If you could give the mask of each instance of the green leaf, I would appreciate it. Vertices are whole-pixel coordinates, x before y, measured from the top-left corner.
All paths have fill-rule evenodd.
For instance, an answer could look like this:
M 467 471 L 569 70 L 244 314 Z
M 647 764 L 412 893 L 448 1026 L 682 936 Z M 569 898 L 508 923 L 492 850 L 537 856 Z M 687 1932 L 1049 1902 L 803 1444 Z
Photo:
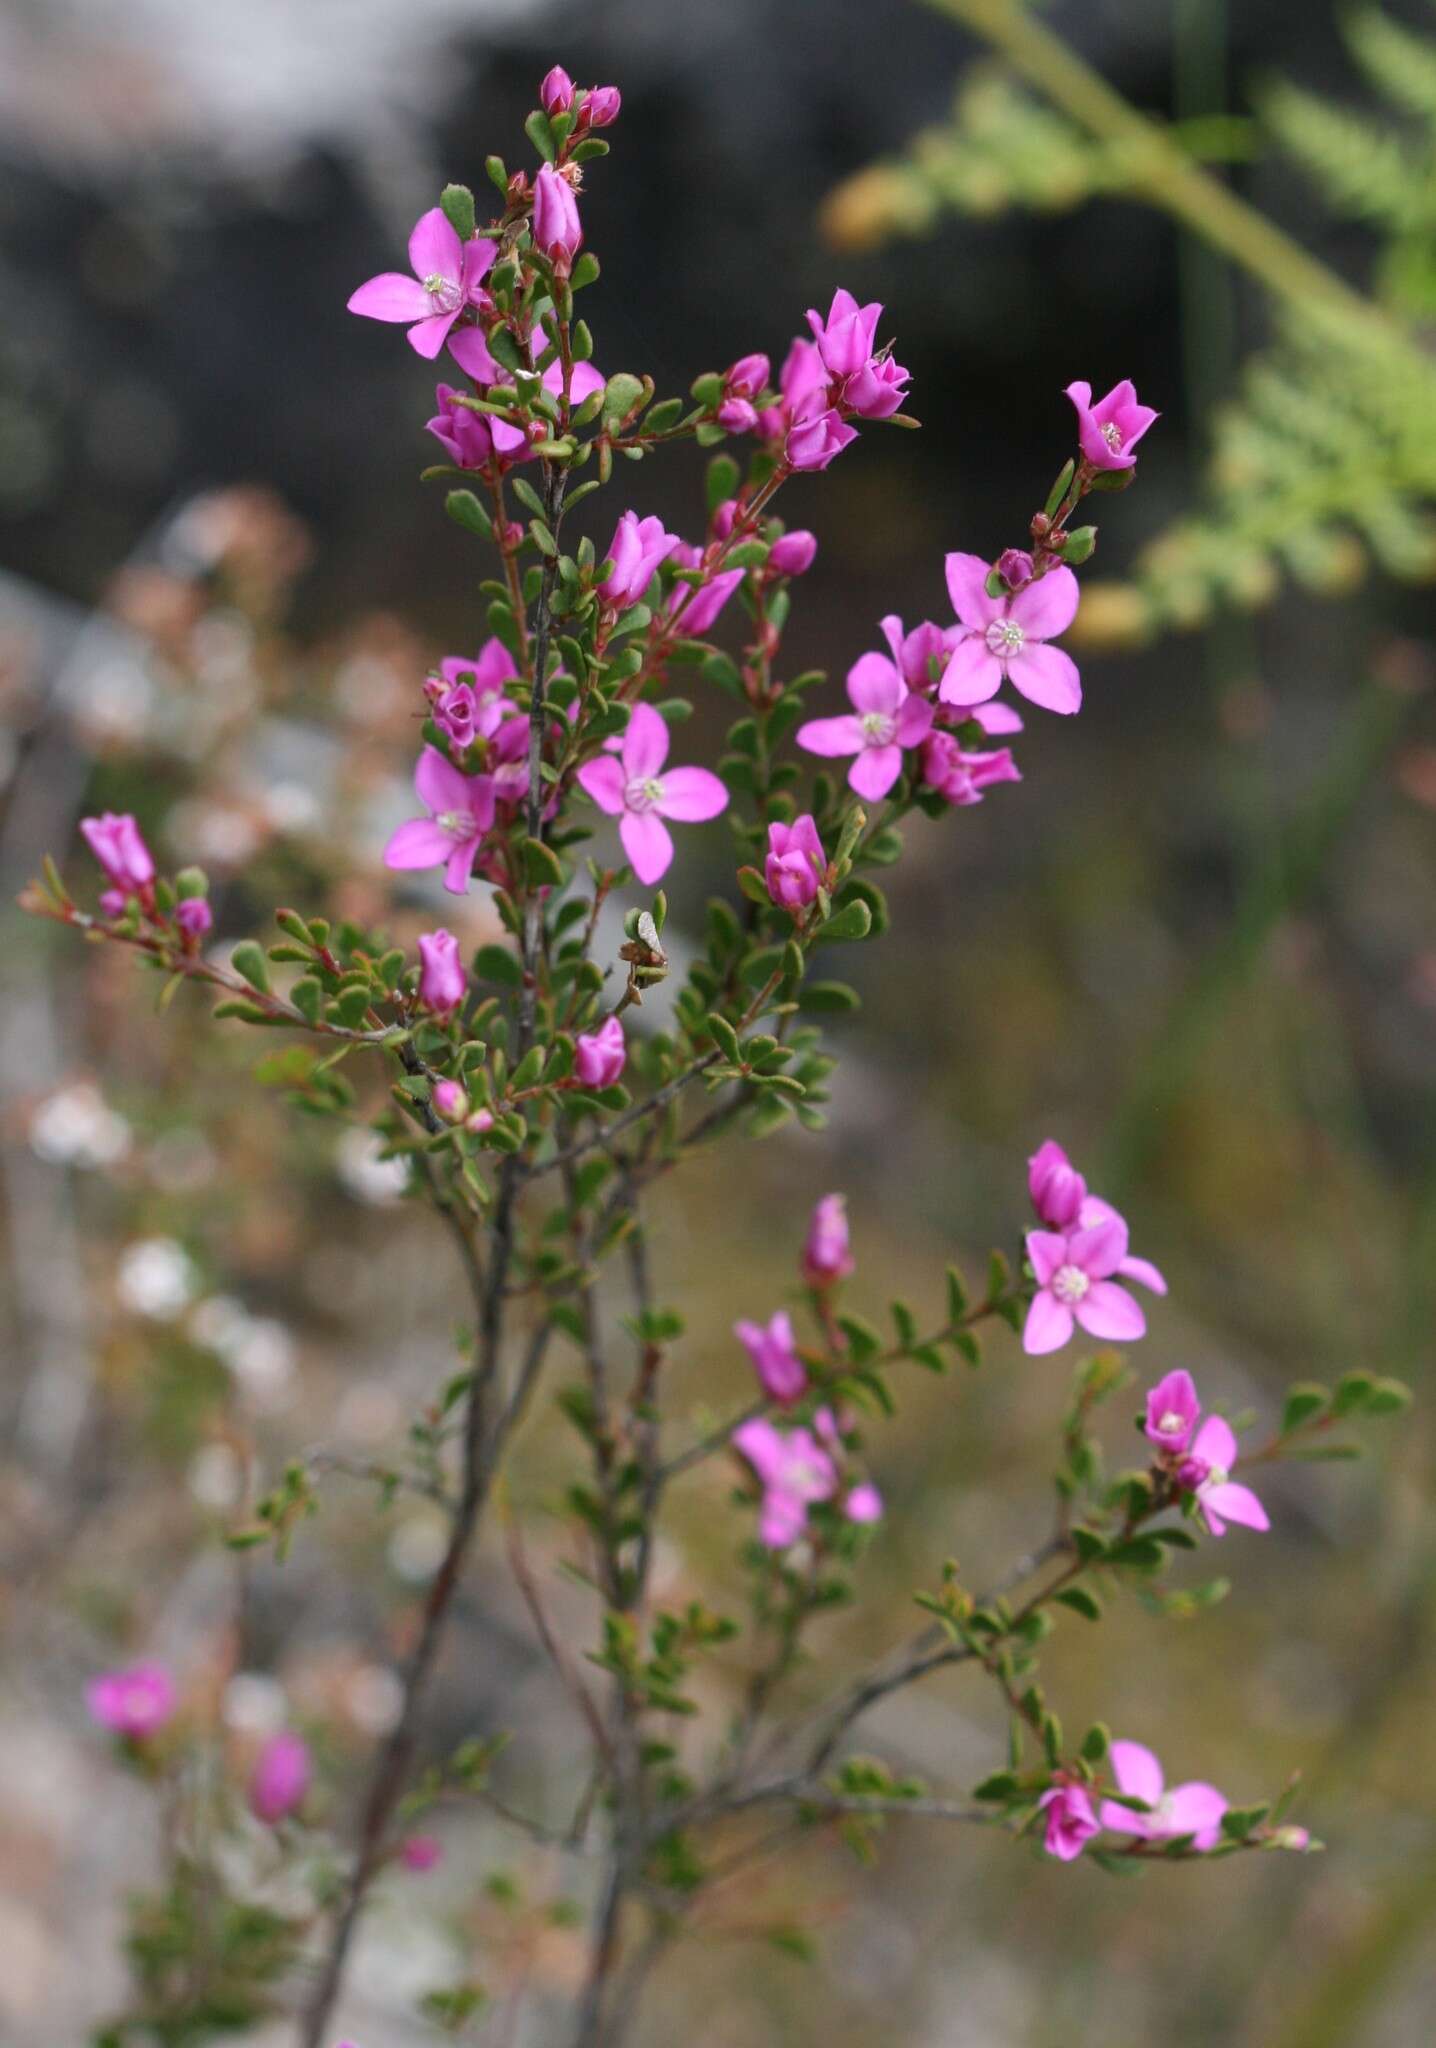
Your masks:
M 1102 1607 L 1095 1595 L 1085 1587 L 1073 1586 L 1063 1589 L 1054 1596 L 1054 1600 L 1094 1623 L 1102 1618 Z
M 856 898 L 838 911 L 820 928 L 819 937 L 825 941 L 854 941 L 867 937 L 872 927 L 872 914 L 866 902 Z
M 982 1801 L 1005 1802 L 1015 1796 L 1020 1788 L 1020 1782 L 1015 1772 L 1008 1770 L 993 1772 L 973 1788 L 973 1798 Z
M 542 110 L 536 109 L 529 114 L 524 123 L 524 131 L 542 160 L 552 166 L 556 154 L 553 136 L 547 116 Z
M 861 999 L 856 990 L 838 981 L 809 981 L 803 988 L 798 999 L 802 1012 L 821 1012 L 825 1013 L 850 1012 L 860 1007 Z
M 1073 480 L 1075 472 L 1075 460 L 1069 459 L 1059 474 L 1046 501 L 1044 509 L 1046 516 L 1050 519 L 1054 517 Z
M 1226 1809 L 1221 1821 L 1222 1834 L 1228 1840 L 1243 1841 L 1255 1831 L 1266 1819 L 1270 1811 L 1270 1802 L 1262 1802 L 1247 1807 Z
M 1281 1434 L 1287 1434 L 1325 1409 L 1330 1397 L 1327 1389 L 1314 1383 L 1302 1383 L 1291 1387 L 1286 1397 L 1281 1420 Z
M 620 372 L 608 379 L 605 389 L 602 410 L 602 415 L 606 428 L 613 429 L 629 418 L 642 401 L 645 389 L 644 381 L 630 373 Z
M 515 989 L 522 984 L 522 967 L 516 955 L 508 948 L 491 942 L 479 948 L 473 958 L 473 972 L 477 978 Z
M 445 510 L 451 520 L 465 530 L 483 539 L 492 538 L 492 523 L 487 512 L 473 492 L 467 489 L 455 489 L 446 493 Z
M 509 1078 L 509 1090 L 519 1092 L 536 1084 L 542 1074 L 546 1058 L 546 1048 L 541 1045 L 533 1045 L 515 1068 Z
M 1084 1737 L 1080 1749 L 1082 1759 L 1093 1764 L 1100 1763 L 1107 1755 L 1111 1740 L 1110 1731 L 1105 1723 L 1097 1722 L 1090 1727 Z
M 254 940 L 242 940 L 234 949 L 231 958 L 232 967 L 253 987 L 261 992 L 268 993 L 270 989 L 266 958 L 262 948 Z
M 455 183 L 446 186 L 441 195 L 440 204 L 445 216 L 463 243 L 473 239 L 476 232 L 475 200 L 471 188 Z

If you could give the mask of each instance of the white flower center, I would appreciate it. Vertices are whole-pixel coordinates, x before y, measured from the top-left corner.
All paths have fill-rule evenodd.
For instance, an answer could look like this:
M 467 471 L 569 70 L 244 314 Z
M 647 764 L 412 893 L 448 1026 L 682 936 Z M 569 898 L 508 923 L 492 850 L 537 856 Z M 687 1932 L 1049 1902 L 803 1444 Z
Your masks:
M 1203 1484 L 1209 1487 L 1221 1486 L 1227 1484 L 1229 1479 L 1229 1474 L 1226 1469 L 1217 1465 L 1213 1465 L 1208 1468 L 1207 1476 Z
M 859 721 L 867 746 L 881 747 L 890 744 L 896 728 L 896 721 L 889 715 L 874 711 L 861 716 Z
M 437 815 L 436 822 L 444 832 L 457 839 L 467 839 L 473 831 L 473 820 L 470 816 L 452 811 Z
M 463 294 L 458 283 L 437 273 L 432 273 L 423 280 L 423 287 L 434 303 L 435 314 L 447 314 L 458 311 L 463 302 Z
M 988 650 L 1001 659 L 1009 658 L 1021 652 L 1025 644 L 1026 635 L 1022 627 L 1012 618 L 1004 618 L 991 622 L 986 631 L 985 639 Z
M 1158 1425 L 1159 1433 L 1178 1435 L 1184 1426 L 1184 1418 L 1174 1411 L 1169 1411 L 1161 1416 Z
M 1078 1266 L 1068 1263 L 1059 1267 L 1053 1275 L 1050 1285 L 1051 1292 L 1061 1302 L 1070 1305 L 1080 1302 L 1088 1293 L 1091 1283 L 1089 1276 Z
M 640 813 L 650 811 L 663 797 L 663 784 L 659 779 L 651 778 L 634 778 L 625 786 L 624 797 L 625 808 L 631 812 Z
M 1102 438 L 1114 452 L 1120 452 L 1123 446 L 1123 437 L 1121 431 L 1116 422 L 1108 422 L 1102 426 L 1100 430 Z

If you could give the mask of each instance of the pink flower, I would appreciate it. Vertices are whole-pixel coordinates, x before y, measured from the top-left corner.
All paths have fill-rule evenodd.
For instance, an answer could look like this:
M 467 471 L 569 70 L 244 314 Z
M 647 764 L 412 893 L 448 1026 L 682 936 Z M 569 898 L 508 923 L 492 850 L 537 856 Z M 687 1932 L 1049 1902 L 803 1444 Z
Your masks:
M 773 822 L 768 826 L 768 851 L 765 862 L 765 880 L 771 898 L 777 906 L 796 912 L 814 901 L 827 870 L 827 862 L 812 814 L 802 814 L 791 823 Z
M 664 768 L 669 745 L 668 727 L 658 712 L 648 705 L 633 706 L 619 757 L 609 752 L 582 765 L 576 778 L 601 811 L 620 818 L 619 834 L 626 854 L 640 882 L 651 887 L 667 870 L 674 856 L 671 836 L 661 821 L 664 817 L 683 822 L 700 822 L 720 814 L 728 804 L 730 794 L 717 776 L 699 767 Z
M 710 629 L 743 579 L 746 571 L 740 568 L 718 572 L 703 586 L 695 587 L 683 582 L 675 584 L 669 600 L 671 630 L 690 638 L 700 637 Z
M 207 900 L 202 897 L 181 899 L 174 913 L 176 924 L 186 939 L 195 943 L 204 938 L 213 928 L 213 913 Z
M 783 1432 L 766 1419 L 753 1418 L 734 1431 L 732 1441 L 758 1477 L 763 1490 L 759 1521 L 759 1538 L 768 1548 L 783 1549 L 799 1539 L 805 1530 L 809 1505 L 832 1498 L 838 1489 L 838 1474 L 832 1459 L 806 1427 Z
M 458 750 L 464 750 L 478 738 L 492 738 L 504 718 L 517 710 L 514 702 L 503 694 L 503 683 L 516 678 L 517 672 L 510 652 L 497 637 L 491 637 L 475 659 L 449 656 L 441 660 L 439 676 L 426 685 L 433 700 L 433 719 Z
M 1039 579 L 997 598 L 989 597 L 985 588 L 991 565 L 974 555 L 954 552 L 946 557 L 946 580 L 955 611 L 966 632 L 953 650 L 938 691 L 943 702 L 963 706 L 984 703 L 1006 680 L 1031 701 L 1058 713 L 1074 714 L 1081 705 L 1080 679 L 1070 656 L 1048 643 L 1071 624 L 1079 602 L 1078 579 L 1068 567 L 1058 566 Z
M 104 872 L 117 889 L 127 895 L 144 891 L 155 877 L 155 864 L 132 815 L 106 812 L 99 816 L 80 819 L 80 829 L 91 851 Z
M 849 1520 L 862 1524 L 872 1524 L 880 1520 L 884 1512 L 882 1496 L 876 1486 L 869 1482 L 862 1482 L 851 1489 L 846 1496 L 843 1505 L 843 1511 Z
M 1221 1821 L 1229 1802 L 1215 1787 L 1195 1780 L 1166 1791 L 1161 1763 L 1149 1748 L 1121 1739 L 1111 1744 L 1109 1753 L 1117 1788 L 1122 1794 L 1143 1800 L 1152 1811 L 1141 1813 L 1106 1800 L 1100 1806 L 1100 1825 L 1116 1833 L 1145 1840 L 1160 1841 L 1191 1835 L 1194 1849 L 1208 1851 L 1221 1839 Z
M 455 1125 L 465 1122 L 469 1111 L 469 1098 L 461 1083 L 451 1078 L 442 1078 L 434 1083 L 432 1091 L 432 1105 L 436 1114 L 446 1122 Z
M 405 1868 L 414 1873 L 425 1873 L 436 1867 L 442 1859 L 443 1851 L 441 1842 L 436 1836 L 425 1834 L 416 1834 L 406 1838 L 401 1847 L 400 1858 Z
M 795 422 L 786 436 L 785 453 L 788 462 L 795 471 L 824 470 L 840 452 L 857 437 L 856 430 L 844 423 L 837 411 L 829 408 Z
M 177 1704 L 176 1690 L 168 1670 L 157 1662 L 145 1662 L 101 1675 L 88 1685 L 86 1698 L 91 1717 L 100 1725 L 131 1740 L 142 1741 L 156 1734 L 171 1719 Z
M 1042 1355 L 1061 1348 L 1072 1338 L 1075 1323 L 1092 1336 L 1116 1342 L 1136 1340 L 1146 1332 L 1145 1316 L 1136 1300 L 1111 1278 L 1127 1255 L 1128 1232 L 1125 1223 L 1115 1213 L 1106 1220 L 1068 1234 L 1040 1231 L 1027 1233 L 1026 1246 L 1038 1283 L 1024 1328 L 1023 1345 L 1028 1355 Z
M 766 353 L 754 352 L 741 358 L 728 369 L 724 381 L 725 392 L 729 396 L 751 400 L 766 387 L 770 377 L 770 360 Z
M 1089 463 L 1103 471 L 1133 468 L 1136 459 L 1131 452 L 1160 414 L 1136 400 L 1135 388 L 1130 380 L 1123 380 L 1093 405 L 1090 384 L 1079 380 L 1065 389 L 1077 413 L 1081 451 Z
M 623 609 L 638 602 L 642 598 L 659 566 L 681 544 L 679 536 L 667 532 L 660 518 L 652 515 L 641 520 L 631 510 L 621 514 L 607 553 L 614 563 L 613 571 L 598 587 L 599 595 L 614 608 Z
M 611 125 L 618 117 L 621 107 L 621 93 L 618 87 L 606 85 L 592 87 L 588 93 L 584 109 L 588 126 L 595 129 Z
M 463 405 L 451 385 L 440 383 L 436 388 L 437 414 L 426 423 L 426 430 L 440 442 L 454 464 L 465 469 L 481 469 L 496 457 L 502 461 L 523 460 L 531 451 L 527 435 L 519 428 L 493 416 L 480 414 Z M 478 328 L 466 328 L 462 335 L 476 337 L 482 344 L 482 335 Z M 451 347 L 455 353 L 460 336 L 455 334 Z
M 509 373 L 492 357 L 483 328 L 471 325 L 457 329 L 449 338 L 449 354 L 480 388 L 509 381 Z M 532 453 L 532 447 L 520 430 L 492 417 L 468 413 L 468 408 L 459 408 L 471 418 L 485 420 L 488 426 L 496 429 L 495 446 L 504 457 L 521 461 Z M 605 376 L 590 360 L 570 364 L 568 396 L 575 406 L 606 386 Z M 556 359 L 541 376 L 543 389 L 556 400 L 563 396 L 563 364 Z M 542 353 L 547 344 L 541 329 L 536 326 L 530 339 L 530 354 L 534 357 Z
M 618 1018 L 610 1015 L 593 1034 L 579 1034 L 576 1040 L 575 1061 L 575 1075 L 584 1087 L 602 1089 L 612 1086 L 623 1072 L 626 1061 L 626 1045 L 623 1030 Z
M 1087 1793 L 1081 1786 L 1064 1781 L 1050 1788 L 1037 1803 L 1048 1814 L 1043 1842 L 1047 1853 L 1062 1861 L 1072 1861 L 1081 1855 L 1088 1840 L 1100 1830 Z
M 811 308 L 807 316 L 821 359 L 837 390 L 832 394 L 841 405 L 862 417 L 884 418 L 899 409 L 910 373 L 894 363 L 887 352 L 874 353 L 875 328 L 882 309 L 877 301 L 861 307 L 849 292 L 840 288 L 834 296 L 826 319 Z
M 1212 1537 L 1221 1537 L 1228 1522 L 1264 1532 L 1270 1529 L 1269 1518 L 1254 1491 L 1230 1478 L 1238 1456 L 1237 1440 L 1228 1423 L 1221 1416 L 1209 1415 L 1199 1428 L 1189 1451 L 1176 1470 L 1177 1483 L 1194 1494 Z
M 847 690 L 854 714 L 806 722 L 796 733 L 799 746 L 824 757 L 856 756 L 847 778 L 850 786 L 860 795 L 873 801 L 885 797 L 903 770 L 903 749 L 919 744 L 932 725 L 933 707 L 926 699 L 910 693 L 891 659 L 871 652 L 860 657 L 847 675 Z
M 930 693 L 935 689 L 934 662 L 940 671 L 945 665 L 949 650 L 945 631 L 931 622 L 922 622 L 910 632 L 904 633 L 902 621 L 897 615 L 887 615 L 880 622 L 880 628 L 889 647 L 895 669 L 910 690 L 920 694 Z
M 771 1399 L 786 1405 L 796 1401 L 806 1389 L 809 1377 L 798 1355 L 791 1317 L 786 1311 L 777 1311 L 765 1327 L 744 1319 L 734 1324 L 734 1333 L 747 1349 L 763 1390 Z
M 837 1192 L 821 1197 L 813 1209 L 802 1257 L 802 1272 L 811 1286 L 821 1287 L 847 1277 L 855 1270 L 855 1261 L 851 1252 L 845 1197 Z
M 1053 1230 L 1064 1231 L 1077 1224 L 1087 1193 L 1085 1179 L 1072 1165 L 1064 1149 L 1055 1140 L 1047 1139 L 1028 1160 L 1028 1186 L 1033 1208 L 1044 1225 Z
M 546 75 L 540 84 L 540 100 L 545 112 L 551 116 L 568 111 L 572 105 L 574 94 L 573 82 L 568 73 L 559 65 L 554 65 Z
M 421 961 L 421 969 L 418 992 L 421 1002 L 442 1015 L 451 1012 L 464 1001 L 467 991 L 467 979 L 457 938 L 445 928 L 439 928 L 432 933 L 420 935 L 417 942 Z
M 730 498 L 723 501 L 717 506 L 711 516 L 710 525 L 713 536 L 720 540 L 726 540 L 731 534 L 740 507 L 737 499 Z
M 731 397 L 723 400 L 717 409 L 716 421 L 731 433 L 745 433 L 754 431 L 758 423 L 758 414 L 751 402 L 742 398 Z
M 532 237 L 535 248 L 557 266 L 566 269 L 584 239 L 574 191 L 565 178 L 546 162 L 539 169 L 534 185 L 532 223 Z
M 293 1812 L 302 1802 L 308 1790 L 312 1773 L 310 1753 L 306 1744 L 296 1733 L 286 1731 L 269 1738 L 260 1752 L 249 1786 L 249 1806 L 256 1818 L 272 1826 Z
M 488 775 L 466 776 L 433 747 L 424 747 L 419 757 L 414 777 L 416 792 L 433 815 L 402 824 L 387 842 L 383 857 L 385 865 L 394 870 L 419 870 L 444 865 L 446 888 L 455 895 L 466 892 L 483 836 L 493 825 L 495 813 L 494 779 Z
M 921 780 L 955 806 L 969 806 L 981 802 L 986 789 L 998 783 L 1022 781 L 1010 749 L 964 752 L 954 737 L 947 732 L 933 732 L 923 744 L 921 762 Z
M 774 574 L 792 576 L 804 574 L 810 569 L 815 559 L 818 545 L 815 535 L 809 530 L 797 529 L 784 534 L 773 544 L 769 554 L 767 567 Z
M 1134 1280 L 1156 1294 L 1163 1296 L 1169 1291 L 1164 1276 L 1153 1263 L 1129 1253 L 1123 1257 L 1117 1270 L 1124 1279 Z M 1089 1194 L 1082 1203 L 1078 1220 L 1081 1228 L 1090 1229 L 1114 1219 L 1126 1230 L 1126 1222 L 1113 1206 L 1101 1198 Z
M 1144 1435 L 1159 1451 L 1171 1455 L 1179 1455 L 1188 1449 L 1200 1412 L 1194 1383 L 1188 1371 L 1178 1369 L 1168 1373 L 1147 1394 Z
M 497 244 L 476 236 L 464 244 L 440 207 L 422 214 L 409 239 L 409 255 L 414 277 L 389 272 L 370 279 L 349 298 L 348 311 L 390 323 L 409 323 L 409 342 L 420 355 L 431 360 L 438 355 L 456 321 L 467 307 L 488 303 L 480 284 L 495 260 Z

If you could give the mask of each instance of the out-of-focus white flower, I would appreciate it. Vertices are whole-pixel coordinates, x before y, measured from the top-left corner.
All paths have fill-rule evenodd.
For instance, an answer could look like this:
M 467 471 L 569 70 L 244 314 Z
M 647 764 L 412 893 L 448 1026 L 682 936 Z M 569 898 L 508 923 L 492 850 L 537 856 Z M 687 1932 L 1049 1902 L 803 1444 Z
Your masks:
M 260 1672 L 242 1671 L 234 1675 L 225 1687 L 221 1712 L 226 1725 L 240 1734 L 261 1737 L 278 1732 L 288 1721 L 288 1709 L 284 1688 L 273 1678 Z
M 405 1519 L 395 1529 L 388 1543 L 388 1561 L 396 1575 L 409 1583 L 422 1584 L 433 1578 L 445 1556 L 448 1540 L 444 1524 L 437 1516 L 418 1514 Z
M 391 1207 L 402 1198 L 409 1185 L 409 1167 L 406 1159 L 382 1159 L 383 1142 L 369 1129 L 353 1128 L 345 1132 L 336 1149 L 336 1168 L 341 1182 L 355 1198 L 372 1207 Z
M 315 793 L 301 782 L 289 781 L 272 784 L 264 794 L 261 805 L 273 829 L 282 833 L 297 833 L 311 830 L 318 826 L 322 817 L 322 808 Z
M 287 1327 L 277 1319 L 251 1316 L 242 1303 L 230 1296 L 214 1295 L 199 1305 L 189 1323 L 189 1334 L 194 1340 L 214 1352 L 222 1359 L 256 1410 L 272 1413 L 286 1404 L 295 1381 L 296 1353 L 293 1337 Z
M 170 1237 L 157 1237 L 134 1242 L 121 1254 L 117 1272 L 117 1289 L 121 1300 L 128 1309 L 157 1320 L 170 1321 L 177 1317 L 193 1297 L 197 1282 L 195 1266 L 181 1245 Z
M 85 1168 L 97 1168 L 114 1164 L 128 1152 L 133 1134 L 126 1119 L 107 1105 L 99 1090 L 90 1083 L 76 1083 L 57 1092 L 41 1103 L 32 1114 L 29 1132 L 31 1148 L 43 1161 Z
M 155 685 L 139 662 L 116 656 L 89 669 L 70 697 L 71 718 L 91 742 L 132 741 L 141 737 L 155 703 Z
M 243 1493 L 243 1466 L 234 1449 L 226 1443 L 217 1442 L 204 1445 L 191 1460 L 187 1474 L 187 1483 L 192 1497 L 200 1507 L 215 1513 L 229 1512 L 238 1505 Z
M 394 1671 L 385 1666 L 363 1665 L 353 1673 L 346 1690 L 346 1705 L 353 1720 L 362 1731 L 373 1736 L 387 1735 L 396 1726 L 403 1708 L 403 1686 Z

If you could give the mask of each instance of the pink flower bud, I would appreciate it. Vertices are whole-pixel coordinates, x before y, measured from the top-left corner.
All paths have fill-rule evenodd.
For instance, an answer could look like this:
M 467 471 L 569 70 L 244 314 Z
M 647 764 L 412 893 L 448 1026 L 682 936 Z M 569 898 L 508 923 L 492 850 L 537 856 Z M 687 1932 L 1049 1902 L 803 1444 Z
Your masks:
M 744 1319 L 734 1324 L 734 1333 L 747 1350 L 764 1393 L 771 1399 L 785 1405 L 800 1399 L 808 1384 L 807 1372 L 797 1353 L 791 1317 L 786 1311 L 778 1311 L 765 1327 Z
M 464 1122 L 469 1112 L 469 1102 L 467 1094 L 459 1082 L 451 1078 L 444 1078 L 434 1083 L 432 1091 L 432 1102 L 435 1113 L 448 1123 L 457 1124 Z
M 838 413 L 830 408 L 812 417 L 795 423 L 789 431 L 785 446 L 786 459 L 795 471 L 823 470 L 857 437 L 856 430 L 842 421 Z
M 621 610 L 641 599 L 659 566 L 680 544 L 679 537 L 667 532 L 661 519 L 651 515 L 641 520 L 631 511 L 626 511 L 619 520 L 607 553 L 614 563 L 613 573 L 598 587 L 600 596 L 608 603 Z
M 871 1524 L 880 1521 L 885 1510 L 879 1489 L 870 1482 L 863 1482 L 852 1488 L 844 1501 L 844 1512 L 848 1520 L 862 1524 Z
M 814 534 L 806 530 L 798 529 L 782 535 L 771 547 L 768 563 L 769 570 L 782 575 L 794 576 L 806 573 L 815 559 L 818 545 Z
M 626 1048 L 622 1026 L 616 1016 L 609 1016 L 595 1033 L 577 1035 L 574 1074 L 585 1088 L 603 1089 L 613 1085 L 622 1073 L 626 1062 Z
M 108 918 L 120 918 L 126 913 L 128 898 L 124 891 L 112 888 L 102 891 L 98 900 L 101 913 Z
M 87 1702 L 91 1716 L 101 1726 L 138 1742 L 155 1735 L 174 1714 L 177 1701 L 174 1685 L 167 1668 L 155 1662 L 144 1662 L 99 1676 L 87 1687 Z
M 1044 1792 L 1038 1806 L 1047 1811 L 1044 1845 L 1049 1854 L 1063 1861 L 1070 1861 L 1081 1855 L 1087 1841 L 1100 1831 L 1088 1794 L 1078 1785 L 1063 1782 Z
M 1053 1230 L 1066 1230 L 1076 1225 L 1087 1194 L 1086 1181 L 1072 1166 L 1063 1148 L 1050 1138 L 1029 1159 L 1029 1192 L 1033 1207 L 1042 1221 Z
M 621 107 L 621 94 L 619 88 L 612 86 L 596 86 L 589 91 L 585 104 L 589 127 L 596 129 L 610 125 L 618 118 Z
M 997 571 L 1010 590 L 1016 592 L 1032 579 L 1034 568 L 1033 557 L 1027 551 L 1010 547 L 1001 554 L 996 565 Z
M 457 938 L 445 929 L 441 928 L 432 933 L 420 935 L 418 942 L 421 963 L 419 998 L 426 1006 L 442 1014 L 450 1013 L 463 1001 L 467 991 L 467 982 Z
M 97 861 L 116 888 L 128 894 L 140 892 L 152 882 L 156 872 L 154 862 L 132 815 L 107 813 L 80 820 L 80 829 Z
M 729 396 L 751 399 L 768 384 L 770 375 L 770 362 L 767 354 L 756 352 L 741 358 L 730 367 L 725 376 L 725 391 Z
M 803 909 L 815 900 L 827 863 L 812 814 L 802 814 L 791 825 L 776 821 L 768 826 L 768 851 L 765 863 L 765 880 L 774 904 L 791 911 Z
M 297 1734 L 286 1731 L 276 1735 L 266 1742 L 258 1758 L 249 1786 L 249 1806 L 256 1818 L 272 1826 L 293 1812 L 302 1802 L 308 1790 L 312 1772 L 309 1748 Z
M 574 93 L 573 83 L 568 73 L 560 65 L 554 65 L 545 76 L 540 85 L 540 99 L 545 112 L 551 116 L 569 111 L 572 104 Z
M 724 541 L 730 536 L 739 508 L 737 499 L 728 499 L 721 502 L 712 514 L 711 529 L 715 537 Z
M 695 588 L 685 583 L 676 584 L 670 601 L 674 629 L 689 637 L 698 637 L 710 629 L 747 572 L 740 568 L 717 573 L 706 585 Z
M 855 1262 L 851 1253 L 845 1199 L 841 1194 L 833 1193 L 820 1199 L 813 1210 L 802 1260 L 803 1274 L 810 1284 L 821 1287 L 848 1276 L 854 1270 Z
M 181 900 L 174 913 L 176 925 L 187 939 L 196 942 L 202 939 L 211 931 L 213 924 L 213 913 L 207 900 L 202 897 L 194 897 Z
M 482 1135 L 493 1127 L 494 1119 L 491 1111 L 485 1108 L 474 1112 L 466 1119 L 465 1129 L 473 1135 Z
M 758 415 L 750 401 L 740 397 L 730 397 L 721 402 L 716 415 L 717 422 L 730 432 L 739 433 L 752 432 L 757 425 Z
M 415 1873 L 425 1873 L 436 1867 L 442 1859 L 443 1852 L 442 1845 L 437 1837 L 427 1834 L 415 1834 L 405 1839 L 400 1849 L 400 1859 L 406 1869 Z
M 570 185 L 551 165 L 543 164 L 535 179 L 532 218 L 532 235 L 534 246 L 552 262 L 566 269 L 581 244 L 583 237 L 577 203 Z

